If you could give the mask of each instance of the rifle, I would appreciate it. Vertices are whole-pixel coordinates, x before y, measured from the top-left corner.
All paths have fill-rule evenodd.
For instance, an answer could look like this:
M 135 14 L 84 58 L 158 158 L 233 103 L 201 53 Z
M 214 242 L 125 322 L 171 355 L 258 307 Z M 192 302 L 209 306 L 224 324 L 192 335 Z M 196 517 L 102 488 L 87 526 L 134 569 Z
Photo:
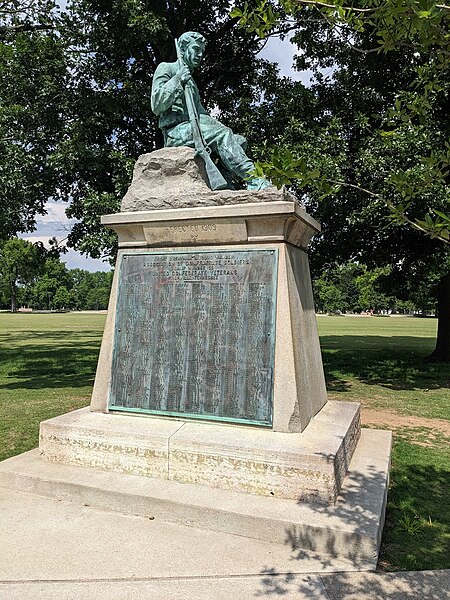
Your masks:
M 210 155 L 211 151 L 203 138 L 200 127 L 199 118 L 195 104 L 192 90 L 188 83 L 184 88 L 185 99 L 193 134 L 193 138 L 196 154 L 200 156 L 204 162 L 209 183 L 211 190 L 218 190 L 228 188 L 227 182 L 213 161 Z M 175 39 L 175 43 L 178 62 L 180 67 L 185 65 L 177 39 Z

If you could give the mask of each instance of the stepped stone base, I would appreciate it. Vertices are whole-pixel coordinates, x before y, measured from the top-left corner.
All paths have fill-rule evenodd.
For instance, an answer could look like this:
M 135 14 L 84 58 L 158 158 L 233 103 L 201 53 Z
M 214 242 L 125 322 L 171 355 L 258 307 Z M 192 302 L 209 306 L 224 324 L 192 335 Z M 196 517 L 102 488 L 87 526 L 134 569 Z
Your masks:
M 307 429 L 301 433 L 283 433 L 257 428 L 149 417 L 96 413 L 83 409 L 42 422 L 40 430 L 40 453 L 45 460 L 188 483 L 200 484 L 211 487 L 265 496 L 292 499 L 303 502 L 334 503 L 341 487 L 360 434 L 359 403 L 329 402 L 311 421 Z
M 329 505 L 298 502 L 294 500 L 245 494 L 234 491 L 210 488 L 201 485 L 106 471 L 90 467 L 81 467 L 42 460 L 37 450 L 0 462 L 0 487 L 76 503 L 127 514 L 148 517 L 157 522 L 178 523 L 203 530 L 205 537 L 212 531 L 272 543 L 273 549 L 272 556 L 279 556 L 284 547 L 291 570 L 298 571 L 306 563 L 305 570 L 372 570 L 376 568 L 385 511 L 392 433 L 387 431 L 363 429 L 336 503 Z M 308 562 L 308 557 L 314 556 L 315 566 Z

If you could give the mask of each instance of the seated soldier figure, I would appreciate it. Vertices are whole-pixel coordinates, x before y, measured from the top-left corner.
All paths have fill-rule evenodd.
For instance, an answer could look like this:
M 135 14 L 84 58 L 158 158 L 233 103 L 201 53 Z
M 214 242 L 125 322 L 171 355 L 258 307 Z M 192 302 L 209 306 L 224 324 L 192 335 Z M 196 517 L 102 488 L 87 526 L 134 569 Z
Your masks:
M 200 101 L 198 89 L 192 77 L 192 72 L 201 62 L 204 52 L 206 41 L 202 35 L 196 32 L 186 32 L 179 37 L 179 44 L 184 64 L 180 65 L 178 61 L 174 63 L 162 63 L 158 65 L 152 82 L 151 104 L 153 112 L 159 117 L 159 126 L 163 132 L 166 147 L 183 146 L 194 147 L 193 134 L 185 99 L 184 88 L 186 84 L 190 86 L 199 120 L 199 126 L 205 144 L 218 155 L 226 169 L 239 179 L 246 180 L 247 190 L 259 190 L 270 186 L 270 182 L 263 178 L 251 177 L 254 165 L 244 151 L 245 137 L 233 133 L 233 131 L 208 114 Z

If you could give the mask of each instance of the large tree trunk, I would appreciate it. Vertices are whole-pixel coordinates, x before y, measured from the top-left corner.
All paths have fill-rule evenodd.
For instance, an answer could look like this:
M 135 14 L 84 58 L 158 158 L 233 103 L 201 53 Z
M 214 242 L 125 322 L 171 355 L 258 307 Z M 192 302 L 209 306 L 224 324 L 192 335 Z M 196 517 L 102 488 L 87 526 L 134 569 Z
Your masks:
M 13 283 L 11 286 L 11 313 L 13 313 L 17 312 L 17 292 L 16 287 Z
M 438 285 L 438 327 L 436 347 L 432 354 L 425 360 L 428 362 L 450 362 L 450 272 L 441 278 Z

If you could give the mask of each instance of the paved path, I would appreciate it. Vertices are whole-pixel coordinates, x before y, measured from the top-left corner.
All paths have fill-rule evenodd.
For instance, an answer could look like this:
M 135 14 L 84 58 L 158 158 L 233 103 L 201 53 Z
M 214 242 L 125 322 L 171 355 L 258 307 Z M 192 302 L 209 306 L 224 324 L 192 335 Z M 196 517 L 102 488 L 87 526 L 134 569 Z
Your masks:
M 450 571 L 398 573 L 388 574 L 361 572 L 326 572 L 336 568 L 316 555 L 286 549 L 282 546 L 235 536 L 154 521 L 141 517 L 135 517 L 0 488 L 0 600 L 187 600 L 242 600 L 262 598 L 286 600 L 443 600 L 450 599 Z

